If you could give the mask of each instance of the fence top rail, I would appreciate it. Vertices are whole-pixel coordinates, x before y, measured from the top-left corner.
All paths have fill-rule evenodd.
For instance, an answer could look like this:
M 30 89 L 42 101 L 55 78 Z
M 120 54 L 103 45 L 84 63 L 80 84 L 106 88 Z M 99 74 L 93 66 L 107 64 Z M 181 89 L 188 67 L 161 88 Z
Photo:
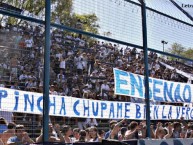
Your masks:
M 115 39 L 103 36 L 96 34 L 92 34 L 94 33 L 87 32 L 73 28 L 63 25 L 54 23 L 53 23 L 51 23 L 51 27 L 56 27 L 54 28 L 62 29 L 68 31 L 75 32 L 73 33 L 78 33 L 92 37 L 93 37 L 104 40 L 109 41 L 116 43 L 123 44 L 121 45 L 126 45 L 131 47 L 135 47 L 139 49 L 143 49 L 143 47 L 142 46 L 130 43 Z M 0 14 L 6 15 L 9 16 L 14 17 L 28 21 L 34 22 L 40 24 L 45 25 L 45 21 L 30 17 L 24 16 L 20 14 L 13 13 L 5 10 L 1 10 L 0 8 Z M 164 52 L 157 50 L 156 50 L 152 48 L 148 48 L 148 51 L 150 51 L 165 55 L 170 56 L 177 58 L 182 59 L 193 62 L 193 60 L 188 58 L 183 57 L 175 55 L 170 53 Z M 193 25 L 192 26 L 193 28 Z

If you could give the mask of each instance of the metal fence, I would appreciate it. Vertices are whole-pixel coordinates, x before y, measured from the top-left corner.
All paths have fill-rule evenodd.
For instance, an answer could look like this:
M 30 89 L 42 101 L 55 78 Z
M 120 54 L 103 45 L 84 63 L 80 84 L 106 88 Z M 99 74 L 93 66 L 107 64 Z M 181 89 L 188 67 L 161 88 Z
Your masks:
M 40 135 L 41 129 L 43 126 L 43 141 L 48 141 L 49 123 L 62 125 L 67 123 L 73 128 L 79 127 L 80 118 L 73 118 L 66 116 L 53 116 L 49 117 L 49 94 L 56 95 L 62 95 L 89 99 L 93 99 L 107 101 L 120 101 L 131 102 L 130 97 L 124 97 L 117 98 L 113 93 L 113 82 L 112 67 L 120 67 L 124 68 L 128 66 L 121 63 L 120 59 L 126 59 L 130 58 L 128 65 L 138 68 L 143 67 L 140 73 L 130 68 L 133 73 L 145 74 L 147 113 L 146 111 L 148 131 L 147 137 L 150 137 L 150 117 L 149 102 L 149 75 L 151 75 L 150 69 L 148 65 L 152 59 L 148 53 L 156 53 L 154 58 L 158 57 L 167 64 L 178 66 L 182 66 L 185 71 L 189 70 L 192 74 L 192 67 L 183 62 L 192 62 L 192 59 L 167 52 L 167 48 L 171 45 L 176 42 L 186 47 L 192 47 L 193 26 L 192 21 L 171 1 L 164 2 L 156 1 L 154 5 L 151 2 L 123 0 L 106 0 L 102 1 L 92 0 L 76 0 L 63 2 L 67 5 L 65 8 L 61 1 L 47 0 L 39 3 L 37 1 L 26 3 L 22 0 L 20 5 L 14 6 L 18 2 L 14 1 L 2 1 L 0 6 L 1 22 L 0 46 L 1 50 L 0 58 L 1 64 L 0 72 L 1 80 L 1 87 L 4 87 L 19 90 L 43 93 L 43 109 L 42 113 L 31 113 L 20 112 L 16 110 L 10 112 L 8 103 L 6 108 L 1 108 L 1 116 L 5 118 L 9 122 L 13 121 L 17 124 L 23 124 L 30 135 L 30 137 L 34 139 Z M 107 131 L 108 129 L 109 120 L 105 119 L 97 119 L 99 129 Z M 106 79 L 109 83 L 110 88 L 101 90 L 100 87 Z M 73 63 L 76 57 L 78 62 L 83 61 L 83 66 Z M 86 56 L 87 60 L 82 60 L 78 60 L 77 56 Z M 97 70 L 98 72 L 94 76 L 92 72 Z M 36 10 L 39 4 L 41 10 Z M 166 61 L 164 57 L 169 57 L 170 59 Z M 188 80 L 183 75 L 183 80 Z M 137 59 L 133 63 L 131 59 Z M 35 10 L 39 13 L 34 14 Z M 99 70 L 100 65 L 103 69 Z M 13 99 L 16 95 L 17 94 L 13 94 Z M 139 66 L 132 64 L 141 64 Z M 127 52 L 130 52 L 129 57 Z

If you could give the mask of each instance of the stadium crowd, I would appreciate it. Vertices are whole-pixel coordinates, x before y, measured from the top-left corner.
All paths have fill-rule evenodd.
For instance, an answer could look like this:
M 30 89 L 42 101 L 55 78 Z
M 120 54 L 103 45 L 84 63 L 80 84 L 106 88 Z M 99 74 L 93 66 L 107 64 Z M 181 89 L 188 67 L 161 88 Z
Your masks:
M 73 129 L 68 125 L 64 125 L 60 126 L 59 124 L 54 124 L 56 125 L 49 124 L 49 142 L 75 143 L 90 142 L 100 142 L 104 139 L 108 139 L 121 141 L 133 139 L 145 139 L 146 137 L 146 133 L 147 129 L 145 121 L 138 122 L 134 121 L 132 121 L 128 124 L 126 119 L 124 119 L 120 121 L 111 120 L 109 130 L 105 134 L 104 130 L 98 130 L 96 126 L 94 126 L 94 125 L 84 129 L 75 128 Z M 151 131 L 151 138 L 156 139 L 182 138 L 192 138 L 193 136 L 193 123 L 189 123 L 187 124 L 181 117 L 181 120 L 177 122 L 164 122 L 166 123 L 157 122 L 157 124 L 152 124 L 150 129 Z M 25 131 L 25 127 L 22 125 L 17 125 L 13 122 L 8 124 L 7 128 L 4 132 L 0 134 L 0 143 L 2 144 L 6 144 L 10 145 L 15 144 L 23 144 L 40 143 L 44 140 L 42 140 L 43 137 L 42 130 L 39 136 L 35 139 L 31 139 L 27 132 Z M 3 120 L 1 117 L 1 124 Z
M 144 100 L 125 96 L 114 95 L 114 84 L 113 67 L 137 74 L 144 75 L 144 57 L 143 52 L 136 48 L 130 48 L 111 43 L 89 39 L 79 34 L 71 34 L 58 29 L 53 29 L 51 33 L 51 49 L 50 58 L 51 62 L 50 67 L 50 94 L 55 95 L 71 96 L 74 97 L 99 100 L 122 101 L 140 103 L 144 103 Z M 42 26 L 30 26 L 27 22 L 19 26 L 8 25 L 5 27 L 1 27 L 1 32 L 12 33 L 14 44 L 11 48 L 5 48 L 0 51 L 4 54 L 1 59 L 0 66 L 1 71 L 0 78 L 0 87 L 43 93 L 43 76 L 44 32 Z M 77 118 L 78 128 L 73 129 L 69 126 L 65 124 L 66 118 L 62 118 L 62 125 L 57 123 L 57 117 L 51 117 L 51 122 L 49 130 L 50 141 L 56 141 L 69 143 L 76 142 L 95 142 L 100 141 L 105 138 L 120 140 L 137 139 L 146 137 L 146 125 L 145 121 L 140 122 L 123 120 L 119 121 L 109 121 L 110 130 L 107 132 L 97 129 L 98 123 L 96 119 L 91 118 L 85 119 L 81 118 Z M 153 52 L 148 53 L 149 72 L 150 77 L 179 82 L 188 82 L 187 78 L 177 73 L 176 70 L 177 69 L 191 73 L 193 73 L 193 68 L 174 61 L 163 59 Z M 152 124 L 151 131 L 152 138 L 162 139 L 165 138 L 191 138 L 193 134 L 193 123 L 186 123 L 183 119 L 176 122 L 156 122 Z M 33 141 L 26 132 L 23 125 L 15 124 L 13 119 L 8 118 L 7 121 L 2 118 L 0 123 L 2 143 L 9 144 L 15 142 L 30 143 L 42 141 L 42 134 Z M 25 114 L 14 113 L 14 117 L 21 116 L 24 120 L 29 121 L 31 115 Z M 176 68 L 176 69 L 172 70 L 159 63 L 163 62 Z M 11 138 L 6 137 L 6 139 L 3 138 L 8 131 Z M 37 121 L 41 127 L 41 117 L 38 117 Z M 15 50 L 21 53 L 14 54 L 9 52 Z

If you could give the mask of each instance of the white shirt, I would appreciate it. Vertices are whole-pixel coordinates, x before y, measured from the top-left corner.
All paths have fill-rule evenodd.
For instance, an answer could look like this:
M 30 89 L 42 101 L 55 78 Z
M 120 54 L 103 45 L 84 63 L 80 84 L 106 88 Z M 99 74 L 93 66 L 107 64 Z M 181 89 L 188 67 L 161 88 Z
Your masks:
M 62 79 L 65 79 L 65 76 L 62 74 L 58 74 L 57 77 L 59 80 L 60 76 L 61 75 L 62 75 Z
M 92 120 L 89 118 L 87 118 L 85 122 L 85 124 L 88 124 L 90 128 L 91 127 L 94 126 L 98 126 L 98 124 L 95 118 L 92 118 Z
M 104 90 L 109 91 L 110 89 L 110 88 L 108 84 L 102 84 L 101 87 L 101 97 L 102 95 L 102 90 Z M 107 96 L 105 93 L 104 96 Z
M 26 41 L 25 39 L 26 47 L 31 48 L 33 45 L 33 40 L 31 39 L 27 39 Z
M 49 94 L 52 95 L 57 95 L 59 94 L 55 91 L 49 91 Z
M 19 80 L 22 80 L 28 78 L 27 75 L 23 74 L 22 73 L 19 77 Z
M 60 62 L 60 68 L 66 69 L 65 68 L 65 60 L 64 60 Z
M 59 58 L 59 61 L 62 57 L 62 55 L 63 54 L 60 53 L 56 54 L 56 57 Z

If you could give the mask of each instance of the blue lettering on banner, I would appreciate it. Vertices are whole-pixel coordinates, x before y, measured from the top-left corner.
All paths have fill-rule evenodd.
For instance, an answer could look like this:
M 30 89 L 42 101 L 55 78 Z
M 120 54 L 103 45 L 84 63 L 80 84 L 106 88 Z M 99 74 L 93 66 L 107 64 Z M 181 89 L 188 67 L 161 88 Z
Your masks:
M 184 107 L 182 107 L 182 117 L 184 117 L 185 112 L 186 108 Z
M 178 105 L 176 108 L 177 116 L 176 120 L 177 118 L 178 120 L 180 113 L 180 107 Z
M 6 98 L 8 94 L 6 90 L 0 90 L 0 109 L 1 107 L 1 102 L 2 98 Z
M 64 96 L 63 98 L 62 96 L 62 102 L 59 114 L 61 115 L 66 115 L 65 100 Z M 62 113 L 63 111 L 63 114 Z
M 129 106 L 130 108 L 130 103 L 125 103 L 125 117 L 123 118 L 129 118 L 131 117 L 127 114 L 130 112 Z
M 94 116 L 98 116 L 98 107 L 99 105 L 98 105 L 98 102 L 96 102 L 96 107 L 95 107 L 94 103 L 95 104 L 95 102 L 92 102 L 92 111 L 93 111 L 93 114 Z M 96 108 L 96 109 L 95 109 Z
M 139 118 L 141 118 L 141 111 L 140 113 L 141 108 L 140 105 L 136 104 L 135 103 L 136 107 L 136 116 L 137 120 Z
M 166 115 L 164 115 L 164 112 L 165 106 L 161 106 L 163 107 L 162 110 L 162 119 L 166 119 Z
M 152 119 L 152 117 L 151 112 L 153 111 L 151 111 L 153 106 L 151 104 L 150 106 L 150 113 L 149 111 L 150 115 L 150 119 Z
M 193 109 L 192 107 L 190 114 L 191 119 L 193 119 Z
M 172 119 L 172 106 L 169 107 L 168 119 Z
M 122 119 L 122 103 L 117 103 L 117 118 L 121 117 Z M 120 114 L 120 115 L 119 116 L 119 114 Z
M 175 97 L 175 101 L 178 102 L 184 102 L 181 97 L 180 94 L 180 84 L 178 84 L 175 90 L 174 97 Z M 179 100 L 181 101 L 178 101 Z
M 144 105 L 144 120 L 146 117 L 146 105 Z
M 134 75 L 130 73 L 130 77 L 131 91 L 131 95 L 133 96 L 137 95 L 135 93 L 136 88 L 139 93 L 139 97 L 143 98 L 143 82 L 141 77 L 139 75 L 138 78 L 139 84 L 137 81 Z
M 167 96 L 167 94 L 169 98 L 173 103 L 174 101 L 174 100 L 172 96 L 172 90 L 174 83 L 170 83 L 170 88 L 168 88 L 168 83 L 166 82 L 164 82 L 164 100 L 167 101 L 168 101 Z
M 107 108 L 107 104 L 102 102 L 101 105 L 101 117 L 105 116 L 103 114 L 103 113 Z
M 37 101 L 37 107 L 39 111 L 43 112 L 43 109 L 41 107 L 41 101 L 43 100 L 43 96 L 40 96 Z
M 128 85 L 128 84 L 126 80 L 122 80 L 120 79 L 120 75 L 127 77 L 128 77 L 128 73 L 126 72 L 120 71 L 115 69 L 114 71 L 115 73 L 114 72 L 114 76 L 116 79 L 116 86 L 115 90 L 116 88 L 116 93 L 121 94 L 129 95 L 130 93 L 131 92 L 127 89 L 123 89 L 119 86 L 122 84 L 124 85 Z
M 158 119 L 158 112 L 159 106 L 154 106 L 154 119 Z
M 127 102 L 116 102 L 106 101 L 108 102 L 94 100 L 70 98 L 65 96 L 58 96 L 60 98 L 56 98 L 57 96 L 50 96 L 49 103 L 49 108 L 52 112 L 49 114 L 55 115 L 75 117 L 80 117 L 103 118 L 110 118 L 119 119 L 123 118 L 132 119 L 146 119 L 146 107 L 144 104 L 140 104 Z M 44 110 L 42 105 L 43 101 L 43 96 L 40 96 L 40 94 L 33 92 L 25 92 L 17 90 L 3 89 L 0 88 L 0 97 L 1 101 L 0 104 L 2 109 L 6 108 L 6 104 L 9 104 L 9 100 L 11 96 L 13 96 L 12 103 L 13 101 L 12 108 L 8 106 L 7 111 L 14 112 L 23 112 L 23 113 L 27 112 L 31 113 L 38 114 Z M 179 119 L 182 115 L 186 120 L 193 119 L 193 108 L 188 107 L 161 105 L 150 105 L 151 114 L 151 118 L 155 120 L 158 119 Z M 178 85 L 167 84 L 163 83 L 162 87 L 167 87 L 167 91 L 165 93 L 166 97 L 169 101 L 174 100 L 175 103 L 176 99 L 178 102 L 182 100 L 186 102 L 189 101 L 191 102 L 190 96 L 192 95 L 191 89 L 192 89 L 190 85 Z M 159 92 L 162 90 L 161 85 L 159 87 L 157 82 L 155 89 L 159 88 Z M 174 97 L 169 98 L 169 94 L 173 94 Z M 68 102 L 73 102 L 73 104 L 65 104 Z M 159 93 L 156 93 L 157 97 L 159 97 Z M 138 78 L 136 80 L 139 86 Z M 137 85 L 133 88 L 137 89 Z M 180 86 L 181 90 L 178 90 Z M 172 92 L 173 87 L 173 93 Z M 175 93 L 175 98 L 174 96 Z M 164 101 L 164 96 L 163 99 Z
M 150 86 L 149 89 L 149 99 L 152 99 L 153 95 L 152 94 L 152 90 Z M 151 82 L 152 84 L 152 79 L 150 77 L 149 80 L 149 87 Z M 145 87 L 145 79 L 143 77 L 143 84 Z M 145 98 L 145 92 L 144 90 L 143 98 Z
M 14 111 L 17 111 L 18 109 L 19 96 L 19 91 L 14 91 L 15 98 L 15 102 Z
M 53 106 L 54 107 L 53 112 L 53 114 L 55 114 L 56 106 L 55 101 L 55 97 L 53 97 L 53 104 L 49 99 L 49 110 L 50 112 L 50 108 Z
M 73 109 L 74 113 L 78 116 L 80 116 L 80 112 L 77 111 L 77 105 L 79 105 L 80 101 L 81 100 L 77 100 L 77 102 L 76 100 L 73 106 Z
M 152 93 L 151 87 L 150 86 L 149 89 L 149 97 L 151 100 L 153 96 Z M 151 82 L 152 84 L 152 79 L 150 77 L 149 80 L 149 87 L 150 85 Z M 144 91 L 144 95 L 145 97 L 145 93 Z M 145 80 L 144 83 L 145 85 Z
M 154 79 L 153 82 L 153 94 L 154 100 L 159 101 L 163 101 L 163 100 L 162 96 L 157 96 L 158 94 L 156 93 L 160 93 L 160 89 L 156 87 L 159 86 L 163 86 L 163 81 Z
M 34 95 L 31 95 L 31 98 L 29 98 L 29 94 L 24 94 L 24 99 L 25 103 L 24 107 L 24 111 L 27 111 L 27 108 L 28 104 L 27 106 L 28 102 L 30 106 L 30 109 L 33 113 L 34 107 Z
M 187 107 L 186 112 L 186 119 L 189 120 L 189 115 L 190 107 Z
M 154 78 L 149 78 L 149 84 L 151 84 L 149 88 L 149 96 L 151 100 L 153 97 L 153 100 L 162 102 L 166 101 L 167 102 L 185 102 L 189 103 L 192 102 L 192 93 L 193 85 L 189 84 L 185 84 L 174 82 L 167 81 Z M 144 83 L 144 77 L 140 76 L 139 75 L 123 71 L 116 69 L 114 69 L 115 89 L 115 93 L 119 95 L 125 95 L 129 96 L 142 98 L 145 99 L 144 88 L 145 84 Z
M 183 92 L 183 97 L 184 101 L 190 103 L 191 101 L 191 89 L 189 85 L 185 85 Z M 188 91 L 188 98 L 186 98 L 186 91 Z
M 110 103 L 110 109 L 109 118 L 111 118 L 111 113 L 113 116 L 112 115 L 113 119 L 115 117 L 114 108 L 114 103 L 112 103 L 114 102 Z
M 83 100 L 84 113 L 84 117 L 86 115 L 86 111 L 87 111 L 87 115 L 89 118 L 89 100 L 85 100 Z M 86 105 L 85 101 L 88 103 Z

